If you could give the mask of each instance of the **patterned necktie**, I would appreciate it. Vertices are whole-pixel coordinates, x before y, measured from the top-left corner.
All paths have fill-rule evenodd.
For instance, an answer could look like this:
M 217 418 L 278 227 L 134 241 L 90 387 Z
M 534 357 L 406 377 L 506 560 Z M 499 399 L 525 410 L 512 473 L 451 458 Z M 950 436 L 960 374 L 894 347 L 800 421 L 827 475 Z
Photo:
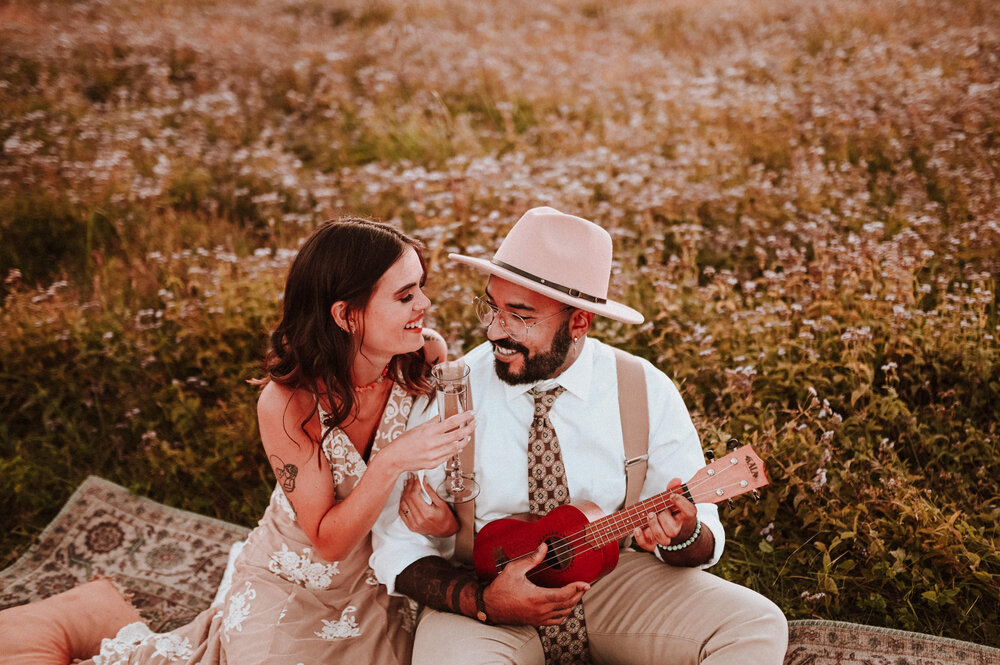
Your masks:
M 534 390 L 534 417 L 529 428 L 528 457 L 529 513 L 537 515 L 544 515 L 557 506 L 570 501 L 560 446 L 548 413 L 555 401 L 566 389 L 560 386 L 547 391 Z M 577 663 L 590 663 L 589 645 L 582 602 L 579 602 L 561 625 L 537 627 L 547 665 L 569 665 Z

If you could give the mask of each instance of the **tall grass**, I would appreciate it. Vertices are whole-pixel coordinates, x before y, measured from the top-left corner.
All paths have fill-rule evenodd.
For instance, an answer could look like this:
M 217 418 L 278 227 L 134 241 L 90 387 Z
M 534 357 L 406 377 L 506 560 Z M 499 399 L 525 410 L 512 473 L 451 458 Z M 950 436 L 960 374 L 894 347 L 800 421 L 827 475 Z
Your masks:
M 642 327 L 601 321 L 597 336 L 647 357 L 676 379 L 709 448 L 733 436 L 754 444 L 766 460 L 771 483 L 759 504 L 739 502 L 724 511 L 730 538 L 717 572 L 773 597 L 789 617 L 837 619 L 916 630 L 999 646 L 1000 368 L 998 345 L 1000 86 L 1000 8 L 985 0 L 834 2 L 781 1 L 488 3 L 261 0 L 254 3 L 14 2 L 0 6 L 0 380 L 0 565 L 18 557 L 87 474 L 99 474 L 166 503 L 250 525 L 264 508 L 271 478 L 257 440 L 252 379 L 256 375 L 289 261 L 299 240 L 321 219 L 359 213 L 395 223 L 429 245 L 434 322 L 458 353 L 480 339 L 468 305 L 481 280 L 448 264 L 449 250 L 489 256 L 510 224 L 531 205 L 547 204 L 594 219 L 616 237 L 615 295 L 648 315 Z

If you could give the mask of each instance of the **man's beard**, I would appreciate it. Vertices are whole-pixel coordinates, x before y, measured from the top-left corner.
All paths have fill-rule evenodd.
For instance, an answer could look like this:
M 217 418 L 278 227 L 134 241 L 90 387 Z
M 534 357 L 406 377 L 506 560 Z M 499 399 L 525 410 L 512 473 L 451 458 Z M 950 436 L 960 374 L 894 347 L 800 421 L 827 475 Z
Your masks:
M 494 365 L 497 376 L 503 381 L 512 385 L 535 383 L 552 377 L 557 370 L 562 367 L 566 359 L 572 343 L 567 324 L 558 330 L 551 342 L 549 351 L 530 357 L 527 349 L 508 338 L 492 341 L 493 346 L 516 351 L 520 353 L 524 359 L 523 369 L 518 373 L 510 372 L 510 364 L 495 359 Z

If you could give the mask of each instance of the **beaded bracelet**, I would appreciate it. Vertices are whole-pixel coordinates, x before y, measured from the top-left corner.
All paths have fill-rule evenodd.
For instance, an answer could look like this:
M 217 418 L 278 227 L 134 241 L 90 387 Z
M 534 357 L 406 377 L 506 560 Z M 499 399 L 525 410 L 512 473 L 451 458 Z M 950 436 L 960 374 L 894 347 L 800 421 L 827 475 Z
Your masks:
M 487 616 L 484 596 L 485 586 L 477 586 L 475 593 L 475 602 L 477 611 L 476 618 L 480 621 L 492 625 Z
M 673 544 L 666 546 L 659 545 L 659 547 L 665 551 L 672 552 L 682 550 L 688 547 L 696 541 L 700 535 L 701 531 L 701 522 L 698 521 L 695 529 L 691 536 L 685 541 L 676 545 Z

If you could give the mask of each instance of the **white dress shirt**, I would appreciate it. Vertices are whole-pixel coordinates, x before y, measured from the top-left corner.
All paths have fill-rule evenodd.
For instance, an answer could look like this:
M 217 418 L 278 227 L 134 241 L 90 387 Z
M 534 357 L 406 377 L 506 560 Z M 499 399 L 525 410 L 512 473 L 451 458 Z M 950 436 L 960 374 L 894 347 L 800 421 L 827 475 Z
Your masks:
M 548 389 L 559 385 L 567 389 L 555 402 L 549 415 L 561 447 L 571 501 L 590 500 L 608 514 L 622 508 L 625 500 L 625 459 L 619 410 L 616 365 L 612 347 L 585 337 L 581 355 L 559 377 L 536 384 L 508 385 L 496 376 L 491 345 L 485 342 L 466 355 L 477 425 L 475 440 L 475 477 L 482 490 L 476 500 L 476 531 L 493 520 L 528 511 L 528 431 L 535 410 L 531 388 Z M 699 439 L 679 392 L 671 380 L 648 361 L 642 360 L 649 405 L 649 429 L 648 466 L 640 500 L 662 492 L 673 477 L 687 482 L 705 463 Z M 410 531 L 398 516 L 399 482 L 373 529 L 373 552 L 370 563 L 378 579 L 394 594 L 396 576 L 416 560 L 428 556 L 452 557 L 455 538 L 440 539 L 425 537 Z M 698 519 L 715 535 L 715 550 L 705 569 L 717 562 L 723 551 L 725 535 L 714 503 L 697 503 Z M 437 416 L 435 407 L 414 404 L 409 427 Z M 444 479 L 442 468 L 426 472 L 429 483 L 435 487 Z

